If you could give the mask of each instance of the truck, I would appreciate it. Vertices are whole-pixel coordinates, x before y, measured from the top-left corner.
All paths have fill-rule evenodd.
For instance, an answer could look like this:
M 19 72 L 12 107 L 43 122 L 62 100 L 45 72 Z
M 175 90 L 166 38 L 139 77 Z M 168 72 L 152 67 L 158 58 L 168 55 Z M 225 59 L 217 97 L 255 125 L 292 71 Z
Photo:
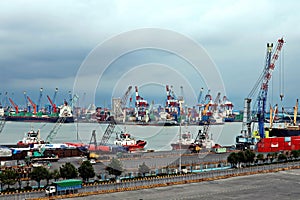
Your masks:
M 45 189 L 46 196 L 59 195 L 65 194 L 76 193 L 78 192 L 78 189 L 82 188 L 82 180 L 76 179 L 66 179 L 68 180 L 63 180 L 54 182 L 49 186 Z

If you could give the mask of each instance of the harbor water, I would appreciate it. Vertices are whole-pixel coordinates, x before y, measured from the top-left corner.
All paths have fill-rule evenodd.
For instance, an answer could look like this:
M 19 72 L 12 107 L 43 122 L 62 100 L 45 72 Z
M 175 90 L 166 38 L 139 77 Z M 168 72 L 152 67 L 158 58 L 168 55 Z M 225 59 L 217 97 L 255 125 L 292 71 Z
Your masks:
M 171 150 L 171 143 L 177 141 L 181 132 L 182 133 L 190 132 L 195 139 L 199 129 L 203 130 L 203 126 L 171 126 L 167 127 L 159 126 L 126 125 L 125 125 L 118 125 L 114 128 L 116 133 L 120 133 L 121 131 L 130 133 L 133 138 L 146 140 L 148 145 L 144 146 L 146 150 L 154 150 L 156 151 Z M 93 130 L 96 130 L 97 142 L 99 143 L 108 124 L 88 123 L 67 123 L 61 125 L 51 143 L 76 142 L 81 142 L 87 144 L 91 143 L 90 142 Z M 15 144 L 22 139 L 25 133 L 32 129 L 36 130 L 40 129 L 41 139 L 45 139 L 49 134 L 56 124 L 52 123 L 38 123 L 16 122 L 6 122 L 4 129 L 0 134 L 0 145 L 11 144 Z M 239 135 L 242 124 L 239 122 L 234 122 L 230 123 L 226 123 L 222 125 L 211 125 L 209 129 L 209 136 L 217 143 L 224 146 L 227 146 L 235 144 L 235 137 Z M 114 132 L 108 142 L 112 144 L 116 138 L 116 134 Z

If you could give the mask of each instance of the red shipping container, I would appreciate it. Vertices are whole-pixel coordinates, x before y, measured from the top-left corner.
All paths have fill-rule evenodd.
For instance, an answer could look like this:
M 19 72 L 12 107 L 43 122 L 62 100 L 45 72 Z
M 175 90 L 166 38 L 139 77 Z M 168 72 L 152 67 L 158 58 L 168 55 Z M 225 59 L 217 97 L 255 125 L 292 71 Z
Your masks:
M 279 147 L 275 148 L 271 148 L 271 152 L 278 152 L 279 151 L 278 148 Z
M 271 152 L 271 149 L 269 148 L 258 148 L 258 152 Z
M 284 150 L 290 151 L 292 146 L 291 145 L 289 146 L 285 146 Z
M 278 141 L 279 143 L 283 143 L 284 141 L 284 137 L 278 137 Z
M 273 148 L 278 148 L 279 147 L 279 143 L 277 142 L 271 142 L 270 147 Z

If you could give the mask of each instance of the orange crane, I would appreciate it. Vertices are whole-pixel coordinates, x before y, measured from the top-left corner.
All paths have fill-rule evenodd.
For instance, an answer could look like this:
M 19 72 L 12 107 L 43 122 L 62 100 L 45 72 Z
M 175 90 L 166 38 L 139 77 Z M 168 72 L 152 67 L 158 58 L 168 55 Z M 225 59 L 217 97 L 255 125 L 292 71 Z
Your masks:
M 17 106 L 11 98 L 9 98 L 10 103 L 12 104 L 15 109 L 16 114 L 18 114 L 19 110 L 18 109 L 18 104 Z
M 37 110 L 37 105 L 33 103 L 33 102 L 29 97 L 28 95 L 27 98 L 32 106 L 33 106 L 34 112 L 33 110 L 33 114 L 36 114 Z

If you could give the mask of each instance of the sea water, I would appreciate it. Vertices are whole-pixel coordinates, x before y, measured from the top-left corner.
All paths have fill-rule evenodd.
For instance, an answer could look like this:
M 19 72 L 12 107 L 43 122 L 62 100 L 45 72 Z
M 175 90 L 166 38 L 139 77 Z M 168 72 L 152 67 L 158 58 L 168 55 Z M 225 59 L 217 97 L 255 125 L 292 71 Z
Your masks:
M 203 126 L 167 126 L 169 127 L 158 126 L 125 125 L 116 125 L 114 132 L 111 136 L 108 143 L 113 143 L 116 137 L 116 133 L 120 133 L 121 131 L 130 133 L 136 140 L 146 140 L 148 145 L 144 146 L 146 150 L 153 150 L 157 151 L 162 150 L 171 150 L 171 143 L 176 142 L 181 134 L 188 132 L 195 138 L 199 130 L 199 129 L 203 130 Z M 96 131 L 97 142 L 99 143 L 108 125 L 107 124 L 89 123 L 67 123 L 61 125 L 52 141 L 48 141 L 53 143 L 74 142 L 81 142 L 86 144 L 90 143 L 93 130 Z M 15 144 L 24 137 L 25 134 L 32 129 L 35 130 L 40 130 L 42 140 L 46 138 L 55 127 L 55 123 L 44 123 L 12 122 L 6 122 L 4 129 L 0 134 L 0 145 L 11 144 Z M 235 144 L 235 137 L 239 135 L 242 125 L 240 122 L 233 122 L 229 123 L 226 123 L 222 125 L 211 125 L 209 128 L 209 137 L 213 139 L 218 144 L 228 146 Z

